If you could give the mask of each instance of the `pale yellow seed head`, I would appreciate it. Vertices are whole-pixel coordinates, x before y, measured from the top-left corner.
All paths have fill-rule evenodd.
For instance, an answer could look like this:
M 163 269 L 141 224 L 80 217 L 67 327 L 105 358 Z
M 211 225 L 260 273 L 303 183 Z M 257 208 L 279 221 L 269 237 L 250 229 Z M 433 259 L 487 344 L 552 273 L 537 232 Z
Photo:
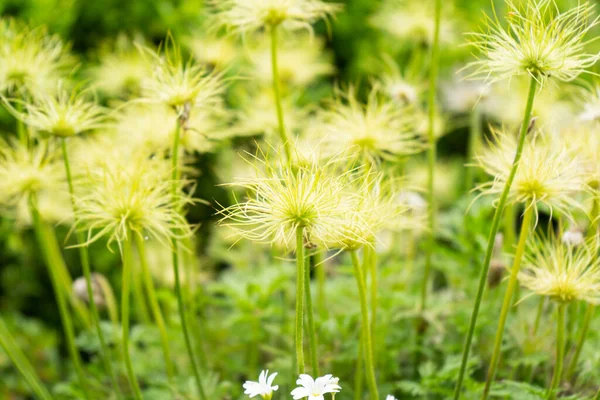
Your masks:
M 543 239 L 538 237 L 529 242 L 523 268 L 518 277 L 521 284 L 538 295 L 547 296 L 558 302 L 569 302 L 581 300 L 593 304 L 600 304 L 600 258 L 598 258 L 598 237 L 590 239 L 580 246 L 573 246 L 563 243 L 559 238 Z

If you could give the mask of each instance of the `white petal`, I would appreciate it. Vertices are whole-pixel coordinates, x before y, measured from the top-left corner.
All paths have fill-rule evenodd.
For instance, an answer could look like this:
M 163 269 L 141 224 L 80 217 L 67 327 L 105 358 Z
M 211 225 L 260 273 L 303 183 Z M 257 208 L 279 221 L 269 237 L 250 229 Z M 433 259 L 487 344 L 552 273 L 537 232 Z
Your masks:
M 295 388 L 291 393 L 291 396 L 292 394 L 294 400 L 302 399 L 303 398 L 308 397 L 310 396 L 310 392 L 305 388 L 301 387 L 297 387 L 299 388 Z
M 268 385 L 266 386 L 271 386 L 275 378 L 278 374 L 276 371 L 275 373 L 271 374 L 268 379 L 266 384 Z

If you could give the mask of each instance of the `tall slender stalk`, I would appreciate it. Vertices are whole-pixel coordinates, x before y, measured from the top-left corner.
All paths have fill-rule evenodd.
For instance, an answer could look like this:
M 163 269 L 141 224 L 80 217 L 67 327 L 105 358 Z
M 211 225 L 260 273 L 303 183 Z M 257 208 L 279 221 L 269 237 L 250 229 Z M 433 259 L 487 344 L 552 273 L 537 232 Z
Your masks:
M 22 374 L 24 378 L 38 398 L 42 400 L 52 400 L 52 397 L 43 384 L 37 375 L 35 370 L 21 350 L 5 324 L 3 319 L 0 317 L 0 345 L 4 351 L 14 364 L 18 371 Z
M 133 234 L 139 255 L 141 268 L 142 278 L 149 301 L 153 317 L 159 330 L 161 338 L 161 343 L 165 360 L 165 366 L 167 374 L 170 380 L 174 377 L 174 368 L 170 350 L 169 339 L 165 323 L 156 294 L 156 292 L 152 278 L 148 266 L 144 240 L 139 234 Z
M 189 330 L 185 305 L 182 292 L 182 288 L 180 276 L 179 259 L 179 244 L 177 238 L 172 238 L 172 260 L 175 279 L 175 288 L 177 299 L 180 318 L 186 347 L 191 364 L 193 373 L 197 387 L 199 396 L 201 400 L 206 400 L 206 396 L 203 384 L 201 379 Z M 179 154 L 179 150 L 181 135 L 181 118 L 178 118 L 177 120 L 171 156 L 172 164 L 172 196 L 177 199 L 178 193 L 178 181 L 180 177 Z
M 428 180 L 427 184 L 428 206 L 428 215 L 429 243 L 426 252 L 425 269 L 422 284 L 420 305 L 419 309 L 422 314 L 427 308 L 428 283 L 431 269 L 433 247 L 435 239 L 436 215 L 436 207 L 434 191 L 434 185 L 435 181 L 434 176 L 437 149 L 436 148 L 435 126 L 436 108 L 436 98 L 438 74 L 439 70 L 440 48 L 439 42 L 442 4 L 442 0 L 435 0 L 435 25 L 433 42 L 431 52 L 431 59 L 429 79 L 428 111 Z
M 362 326 L 361 331 L 359 339 L 359 345 L 354 378 L 354 400 L 361 400 L 363 397 L 363 385 L 365 368 L 364 367 L 364 339 L 362 333 Z
M 377 256 L 373 243 L 373 247 L 365 247 L 365 257 L 364 262 L 367 266 L 371 279 L 370 295 L 371 315 L 371 322 L 370 327 L 373 340 L 373 357 L 374 367 L 376 367 L 377 359 L 377 347 L 375 343 L 375 336 L 377 332 L 377 326 L 376 322 L 378 303 L 378 279 L 377 260 Z
M 537 86 L 536 78 L 531 77 L 528 98 L 523 121 L 521 127 L 515 156 L 510 173 L 498 202 L 494 215 L 490 232 L 488 238 L 487 248 L 479 279 L 478 287 L 469 327 L 464 346 L 459 374 L 455 387 L 454 396 L 454 400 L 458 400 L 460 396 L 465 374 L 474 333 L 481 303 L 487 280 L 490 264 L 492 258 L 496 236 L 499 229 L 500 223 L 507 199 L 517 171 L 519 162 L 521 158 L 525 140 L 529 128 Z
M 494 379 L 500 356 L 503 337 L 505 326 L 512 302 L 515 289 L 517 285 L 517 279 L 525 249 L 527 238 L 529 235 L 534 212 L 534 206 L 528 203 L 523 217 L 519 239 L 512 267 L 508 285 L 505 294 L 501 311 L 493 349 L 492 357 L 490 361 L 485 385 L 481 400 L 487 399 L 492 383 Z
M 100 319 L 97 306 L 94 300 L 93 286 L 92 281 L 88 249 L 84 244 L 85 240 L 83 233 L 76 229 L 76 239 L 78 247 L 80 260 L 87 288 L 88 300 L 90 306 L 92 321 L 94 327 L 100 343 L 101 353 L 101 358 L 105 369 L 109 374 L 113 388 L 119 400 L 122 396 L 117 379 L 110 360 L 108 347 L 105 340 L 100 324 Z M 61 142 L 64 164 L 73 213 L 76 219 L 78 213 L 75 201 L 73 180 L 71 171 L 66 138 L 62 138 Z
M 132 249 L 131 236 L 134 234 L 129 230 L 127 239 L 122 245 L 122 263 L 123 265 L 122 280 L 121 313 L 122 341 L 123 356 L 125 363 L 127 374 L 136 400 L 142 400 L 142 396 L 138 380 L 135 374 L 131 360 L 129 346 L 129 331 L 130 309 L 130 302 L 133 260 L 132 259 Z
M 287 160 L 290 161 L 292 157 L 292 146 L 286 131 L 283 111 L 281 91 L 281 85 L 279 73 L 278 56 L 278 26 L 273 26 L 270 31 L 271 35 L 271 58 L 273 81 L 273 89 L 275 98 L 277 118 L 279 127 L 278 131 L 286 154 Z
M 66 340 L 67 348 L 75 370 L 85 398 L 89 400 L 88 385 L 87 381 L 80 357 L 75 344 L 75 336 L 72 319 L 61 283 L 60 277 L 58 272 L 63 262 L 55 235 L 53 229 L 43 222 L 37 207 L 37 200 L 34 194 L 31 194 L 29 201 L 30 210 L 36 237 L 38 242 L 51 279 Z
M 327 275 L 326 267 L 324 263 L 322 263 L 322 251 L 317 251 L 313 257 L 316 270 L 317 286 L 317 308 L 320 315 L 325 315 L 326 311 L 326 305 L 325 307 L 326 299 L 325 287 Z
M 472 162 L 476 155 L 481 141 L 482 131 L 482 113 L 480 108 L 477 104 L 471 111 L 470 116 L 470 125 L 468 146 L 467 153 L 467 161 Z M 465 185 L 465 192 L 469 192 L 473 187 L 475 179 L 475 168 L 466 168 Z
M 317 350 L 317 339 L 314 322 L 314 316 L 311 291 L 311 281 L 310 277 L 311 265 L 311 257 L 307 254 L 305 257 L 305 277 L 304 281 L 305 291 L 305 300 L 307 319 L 307 324 L 309 340 L 309 348 L 313 375 L 319 376 L 319 368 Z
M 370 400 L 379 400 L 379 395 L 376 380 L 374 365 L 372 345 L 372 338 L 369 317 L 369 311 L 367 299 L 367 291 L 364 272 L 355 250 L 350 252 L 354 269 L 354 273 L 358 288 L 361 311 L 361 324 L 362 336 L 364 340 L 364 349 L 363 349 L 367 381 L 369 388 L 370 396 Z
M 555 400 L 557 397 L 556 389 L 559 387 L 562 374 L 562 371 L 565 353 L 565 317 L 566 303 L 561 303 L 558 304 L 557 315 L 556 348 L 556 359 L 554 373 L 548 392 L 548 398 L 551 400 Z
M 296 229 L 296 265 L 297 269 L 296 284 L 296 299 L 295 334 L 296 366 L 297 374 L 304 374 L 304 362 L 303 339 L 303 319 L 304 297 L 305 264 L 304 245 L 304 227 L 299 225 Z
M 578 337 L 574 352 L 566 371 L 565 379 L 570 380 L 573 376 L 577 367 L 578 361 L 586 339 L 590 326 L 590 324 L 595 312 L 595 305 L 591 304 L 588 304 L 586 310 Z

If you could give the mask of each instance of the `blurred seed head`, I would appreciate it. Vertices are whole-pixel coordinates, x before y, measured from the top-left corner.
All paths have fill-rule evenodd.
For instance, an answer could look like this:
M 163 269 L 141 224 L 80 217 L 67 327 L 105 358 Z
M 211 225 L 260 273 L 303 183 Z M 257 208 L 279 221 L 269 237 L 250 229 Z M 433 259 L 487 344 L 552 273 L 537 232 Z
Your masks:
M 339 92 L 337 97 L 331 103 L 327 109 L 322 111 L 320 115 L 321 125 L 316 127 L 315 135 L 322 137 L 321 148 L 324 156 L 333 155 L 346 149 L 350 153 L 360 162 L 378 162 L 383 159 L 396 160 L 401 157 L 421 152 L 426 148 L 424 140 L 417 131 L 417 123 L 415 110 L 411 107 L 401 107 L 396 103 L 382 98 L 380 87 L 376 86 L 370 92 L 366 104 L 360 104 L 355 88 L 350 88 L 347 93 Z
M 483 54 L 478 60 L 468 65 L 472 77 L 480 77 L 490 82 L 494 82 L 520 75 L 529 75 L 543 85 L 548 78 L 552 77 L 562 81 L 571 81 L 596 63 L 599 54 L 589 54 L 585 52 L 586 43 L 585 36 L 599 22 L 598 18 L 593 18 L 593 5 L 583 1 L 561 14 L 554 0 L 535 0 L 524 2 L 508 0 L 506 2 L 508 8 L 506 28 L 497 16 L 486 17 L 484 26 L 480 33 L 470 33 L 471 44 Z
M 110 97 L 127 99 L 141 95 L 142 82 L 146 77 L 151 76 L 152 72 L 151 67 L 147 61 L 134 46 L 132 41 L 128 36 L 119 35 L 113 45 L 104 47 L 101 51 L 99 64 L 90 70 L 90 74 L 94 79 L 95 84 L 101 92 Z M 144 42 L 141 38 L 135 37 L 135 42 Z
M 24 112 L 20 112 L 11 105 L 7 99 L 3 101 L 14 116 L 33 129 L 46 135 L 64 138 L 99 129 L 106 127 L 108 119 L 107 110 L 97 104 L 89 95 L 89 91 L 70 91 L 63 87 L 63 83 L 59 82 L 58 89 L 51 94 L 40 94 L 32 100 L 23 102 Z
M 589 190 L 587 185 L 588 177 L 585 171 L 575 157 L 570 154 L 565 148 L 557 145 L 540 134 L 531 134 L 527 137 L 520 163 L 510 190 L 508 200 L 510 204 L 520 203 L 533 206 L 536 210 L 539 204 L 546 204 L 551 211 L 556 210 L 569 217 L 575 209 L 583 209 L 580 201 L 576 196 Z M 503 189 L 509 176 L 517 146 L 516 140 L 512 135 L 498 131 L 493 131 L 493 143 L 476 158 L 477 165 L 494 178 L 492 181 L 482 184 L 478 188 L 483 195 L 499 196 Z
M 579 300 L 594 304 L 600 304 L 600 258 L 598 258 L 598 237 L 591 238 L 578 246 L 564 244 L 559 238 L 554 237 L 547 239 L 537 237 L 528 243 L 523 269 L 519 274 L 519 280 L 522 285 L 539 295 L 548 296 L 559 302 L 570 302 Z
M 51 195 L 66 191 L 65 176 L 62 163 L 54 146 L 47 143 L 42 143 L 28 148 L 19 142 L 13 141 L 9 143 L 0 142 L 0 205 L 12 209 L 22 202 L 28 202 L 29 195 L 47 193 Z
M 184 181 L 177 182 L 178 189 L 175 197 L 172 193 L 172 181 L 168 175 L 169 170 L 165 165 L 166 161 L 162 159 L 148 159 L 131 155 L 129 159 L 117 158 L 107 159 L 95 169 L 87 172 L 86 186 L 82 188 L 75 199 L 78 212 L 76 228 L 87 231 L 87 244 L 94 242 L 104 236 L 108 237 L 108 246 L 115 242 L 120 246 L 123 241 L 131 240 L 131 233 L 152 238 L 168 246 L 172 238 L 182 238 L 191 235 L 191 229 L 185 218 L 179 210 L 191 201 L 189 197 L 183 194 Z
M 276 27 L 280 25 L 289 30 L 297 30 L 304 29 L 312 31 L 311 25 L 321 19 L 328 19 L 341 9 L 340 5 L 319 0 L 212 0 L 217 23 L 231 31 L 238 34 L 244 34 L 263 29 Z
M 11 20 L 0 20 L 0 35 L 3 39 L 0 45 L 0 92 L 7 91 L 9 95 L 28 96 L 36 96 L 50 92 L 55 86 L 57 80 L 61 79 L 64 74 L 74 67 L 73 59 L 68 53 L 68 48 L 57 35 L 49 35 L 45 27 L 31 28 Z
M 142 98 L 138 101 L 148 103 L 161 103 L 176 109 L 179 115 L 184 114 L 185 107 L 211 109 L 220 105 L 220 97 L 225 88 L 222 78 L 222 73 L 214 70 L 210 72 L 203 66 L 196 64 L 191 60 L 184 62 L 180 47 L 175 42 L 172 36 L 168 36 L 163 45 L 156 51 L 145 47 L 139 46 L 141 52 L 150 64 L 153 72 L 152 77 L 142 82 Z

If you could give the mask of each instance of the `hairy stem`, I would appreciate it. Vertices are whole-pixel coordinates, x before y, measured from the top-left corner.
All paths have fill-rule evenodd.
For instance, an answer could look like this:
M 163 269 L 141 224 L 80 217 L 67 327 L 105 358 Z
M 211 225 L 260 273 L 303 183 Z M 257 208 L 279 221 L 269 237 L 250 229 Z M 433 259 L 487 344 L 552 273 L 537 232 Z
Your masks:
M 44 400 L 52 400 L 52 397 L 39 378 L 35 370 L 21 350 L 5 324 L 3 319 L 0 317 L 0 346 L 11 360 L 17 369 L 23 376 L 25 380 L 39 399 Z
M 319 376 L 319 368 L 317 352 L 317 339 L 314 322 L 314 314 L 312 301 L 310 273 L 311 267 L 311 257 L 308 255 L 305 256 L 305 277 L 304 281 L 305 291 L 305 300 L 307 319 L 307 324 L 309 339 L 309 348 L 313 375 Z
M 105 369 L 109 375 L 114 389 L 118 399 L 122 399 L 122 394 L 120 390 L 117 378 L 111 363 L 109 350 L 101 328 L 99 315 L 97 306 L 94 300 L 94 296 L 91 269 L 89 258 L 88 246 L 84 245 L 85 241 L 84 234 L 80 231 L 76 230 L 76 239 L 78 247 L 80 260 L 87 288 L 88 300 L 91 312 L 92 322 L 99 340 L 101 352 L 101 358 Z M 62 138 L 61 142 L 62 148 L 63 158 L 73 214 L 77 219 L 77 207 L 75 201 L 73 180 L 71 171 L 66 138 Z
M 63 261 L 53 229 L 44 222 L 42 220 L 37 207 L 37 201 L 33 193 L 29 198 L 30 208 L 35 234 L 37 239 L 48 270 L 55 295 L 63 328 L 65 335 L 68 351 L 86 400 L 90 398 L 88 391 L 88 384 L 82 364 L 80 356 L 75 344 L 75 335 L 71 316 L 63 288 L 61 287 L 60 270 Z
M 580 355 L 587 337 L 590 326 L 590 324 L 595 312 L 595 305 L 588 303 L 577 341 L 573 355 L 569 363 L 569 365 L 566 371 L 565 379 L 570 380 L 574 375 L 576 370 Z
M 142 396 L 138 380 L 134 372 L 130 354 L 129 343 L 130 303 L 131 287 L 133 271 L 132 249 L 131 236 L 134 234 L 129 230 L 127 239 L 122 245 L 122 265 L 123 263 L 122 280 L 121 313 L 122 341 L 123 356 L 129 381 L 133 391 L 134 396 L 136 400 L 142 400 Z
M 471 346 L 481 303 L 487 280 L 490 264 L 492 257 L 497 233 L 499 229 L 500 223 L 510 190 L 514 180 L 522 154 L 526 136 L 529 128 L 537 86 L 537 82 L 535 78 L 531 78 L 528 98 L 525 113 L 518 140 L 518 144 L 509 176 L 499 200 L 493 217 L 491 229 L 489 234 L 486 252 L 479 279 L 477 292 L 468 330 L 463 349 L 460 371 L 455 387 L 454 396 L 454 400 L 459 400 L 468 362 Z
M 304 286 L 305 274 L 304 270 L 305 266 L 304 243 L 304 227 L 298 226 L 296 229 L 296 266 L 297 270 L 296 283 L 296 300 L 295 339 L 296 361 L 296 369 L 298 374 L 303 374 L 304 372 L 303 330 L 303 321 L 304 293 L 305 289 Z
M 363 349 L 366 373 L 367 383 L 369 387 L 370 397 L 371 400 L 379 400 L 379 396 L 374 368 L 371 331 L 369 319 L 369 311 L 367 299 L 367 291 L 364 272 L 355 250 L 350 252 L 354 269 L 354 273 L 358 288 L 361 312 L 361 326 L 362 336 L 364 340 L 364 349 Z
M 175 288 L 177 299 L 180 318 L 186 347 L 191 364 L 200 399 L 206 400 L 206 397 L 197 362 L 189 330 L 186 311 L 183 296 L 180 276 L 179 253 L 179 244 L 177 238 L 172 238 L 172 260 L 175 279 Z M 181 137 L 181 122 L 178 117 L 176 126 L 171 156 L 172 164 L 172 195 L 175 200 L 178 196 L 178 181 L 180 177 L 179 154 L 179 149 Z
M 161 338 L 161 343 L 165 360 L 165 366 L 169 379 L 174 378 L 174 368 L 170 350 L 169 339 L 165 323 L 157 297 L 153 281 L 148 266 L 144 240 L 139 234 L 134 234 L 135 241 L 139 255 L 141 267 L 142 278 L 149 301 L 153 317 L 159 329 Z
M 550 400 L 554 400 L 558 397 L 556 391 L 560 384 L 565 352 L 565 317 L 566 303 L 561 303 L 558 305 L 557 316 L 556 347 L 556 357 L 554 373 L 548 392 L 548 397 Z
M 493 351 L 488 370 L 485 387 L 481 399 L 483 400 L 487 399 L 494 379 L 500 356 L 503 336 L 508 315 L 510 310 L 515 289 L 517 285 L 517 279 L 525 249 L 527 238 L 529 236 L 530 228 L 534 212 L 534 208 L 532 204 L 528 204 L 523 217 L 519 239 L 515 255 L 507 288 L 505 293 L 498 326 L 494 343 Z
M 273 90 L 275 98 L 277 118 L 279 127 L 278 131 L 286 154 L 287 160 L 290 161 L 292 157 L 292 144 L 290 141 L 286 130 L 282 102 L 281 89 L 281 85 L 279 73 L 278 56 L 278 26 L 273 26 L 270 31 L 271 35 L 271 58 L 273 81 Z

